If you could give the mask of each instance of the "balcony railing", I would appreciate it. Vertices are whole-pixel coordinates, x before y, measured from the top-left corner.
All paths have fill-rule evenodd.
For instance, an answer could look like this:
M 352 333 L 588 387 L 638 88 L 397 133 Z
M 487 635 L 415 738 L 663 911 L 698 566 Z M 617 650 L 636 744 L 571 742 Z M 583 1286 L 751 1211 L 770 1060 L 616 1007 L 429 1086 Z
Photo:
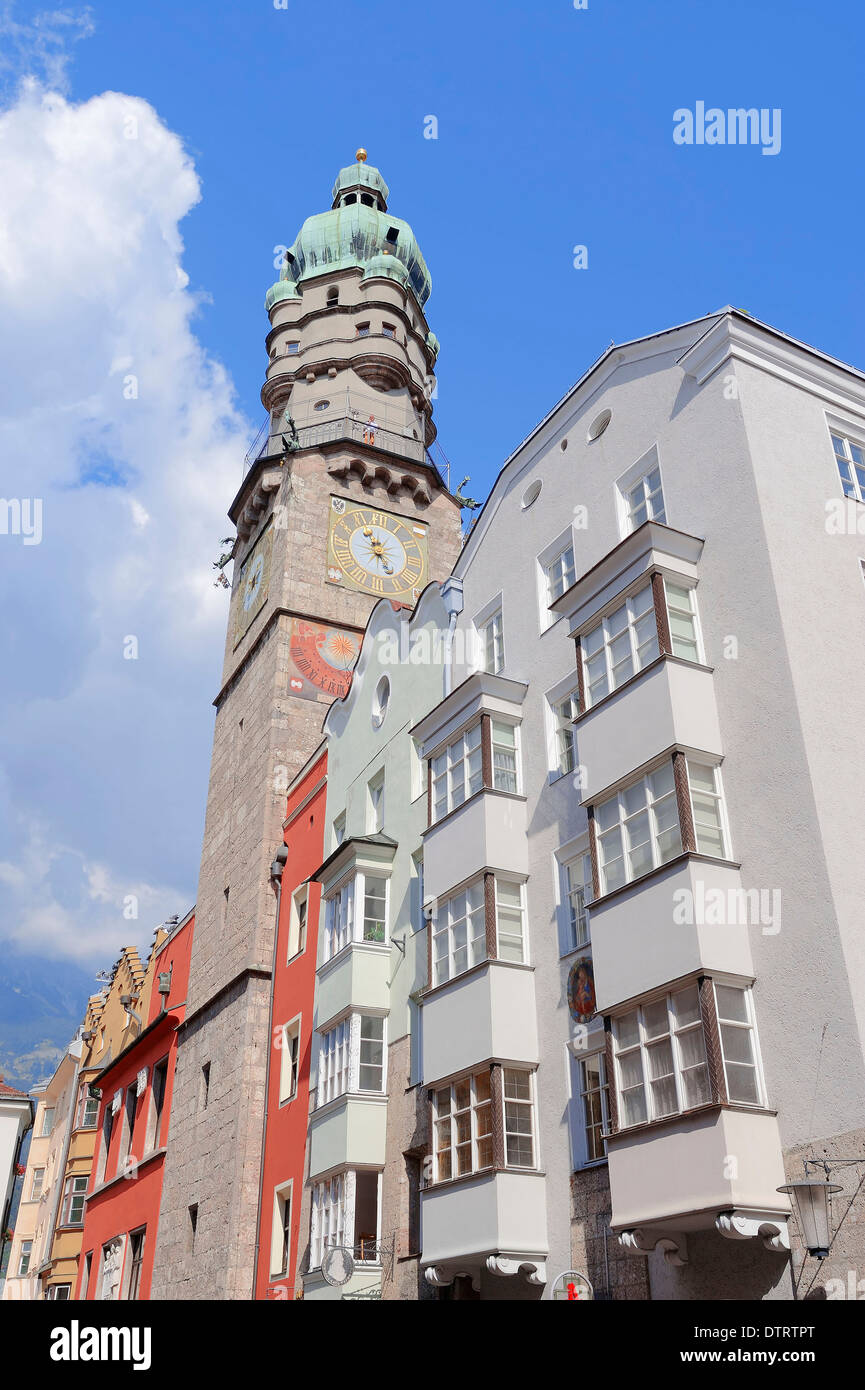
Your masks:
M 317 423 L 289 427 L 271 435 L 269 419 L 264 422 L 245 456 L 243 471 L 244 477 L 260 458 L 282 454 L 287 446 L 289 451 L 342 441 L 371 444 L 382 451 L 432 468 L 448 488 L 450 464 L 440 447 L 435 441 L 429 451 L 422 441 L 404 433 L 377 425 L 372 427 L 356 415 L 344 415 Z

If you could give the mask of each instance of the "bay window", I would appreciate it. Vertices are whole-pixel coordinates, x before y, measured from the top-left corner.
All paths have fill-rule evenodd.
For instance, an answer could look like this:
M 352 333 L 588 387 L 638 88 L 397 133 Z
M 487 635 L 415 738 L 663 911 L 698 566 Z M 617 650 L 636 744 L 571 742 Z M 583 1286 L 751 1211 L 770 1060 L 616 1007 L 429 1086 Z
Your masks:
M 433 808 L 434 820 L 440 819 L 482 788 L 481 726 L 479 721 L 450 743 L 439 755 L 432 759 L 433 795 Z
M 385 1020 L 382 1016 L 360 1015 L 359 1020 L 360 1047 L 359 1052 L 359 1090 L 381 1093 L 384 1091 L 384 1056 Z
M 375 1264 L 380 1263 L 381 1249 L 379 1236 L 381 1176 L 379 1172 L 347 1170 L 313 1186 L 310 1243 L 310 1270 L 319 1268 L 328 1249 L 348 1245 L 356 1262 Z
M 601 892 L 608 892 L 646 873 L 682 852 L 682 844 L 672 763 L 665 763 L 660 768 L 596 806 L 595 813 Z
M 438 1182 L 466 1175 L 492 1167 L 493 1157 L 490 1075 L 489 1068 L 464 1077 L 435 1091 L 433 1107 L 434 1159 L 434 1180 Z
M 586 703 L 589 708 L 659 656 L 657 625 L 651 582 L 629 597 L 583 636 L 581 640 L 584 668 Z
M 688 758 L 687 768 L 697 852 L 723 859 L 727 851 L 719 770 L 716 766 L 699 764 Z
M 369 1092 L 383 1094 L 385 1090 L 386 1056 L 386 1019 L 379 1015 L 353 1013 L 320 1035 L 317 1104 L 321 1106 L 346 1093 Z
M 683 852 L 685 847 L 672 761 L 594 806 L 594 818 L 601 893 L 607 893 L 650 872 Z M 694 837 L 686 848 L 711 857 L 726 858 L 729 852 L 719 768 L 688 758 L 685 763 Z
M 709 1102 L 711 1098 L 704 1034 L 697 985 L 692 986 L 647 1003 L 614 1020 L 613 1029 L 619 1100 L 619 1124 L 624 1128 L 678 1113 Z
M 349 1041 L 350 1019 L 344 1019 L 334 1027 L 321 1035 L 318 1075 L 318 1104 L 323 1105 L 348 1091 L 349 1055 Z
M 517 732 L 516 725 L 496 720 L 491 720 L 491 732 L 493 775 L 493 784 L 496 789 L 516 794 L 518 790 Z
M 99 1108 L 99 1101 L 90 1095 L 88 1083 L 83 1083 L 79 1089 L 75 1128 L 96 1128 Z
M 728 1099 L 732 1102 L 756 1105 L 762 1104 L 762 1091 L 757 1060 L 752 996 L 749 989 L 716 983 L 714 985 Z
M 532 1073 L 523 1069 L 503 1068 L 505 1158 L 507 1166 L 529 1168 L 535 1165 L 534 1113 Z
M 680 658 L 696 662 L 701 660 L 700 640 L 696 604 L 696 591 L 694 587 L 676 583 L 665 576 L 664 588 L 672 651 L 674 655 Z
M 329 961 L 350 943 L 359 941 L 385 943 L 387 935 L 387 877 L 372 873 L 362 872 L 355 875 L 336 890 L 326 899 L 323 962 Z
M 525 937 L 525 910 L 523 902 L 523 886 L 519 883 L 512 882 L 496 877 L 495 884 L 497 939 L 498 958 L 522 963 L 526 960 Z
M 486 938 L 483 879 L 478 879 L 465 889 L 438 905 L 433 920 L 433 984 L 440 984 L 458 975 L 486 958 Z
M 323 1182 L 315 1184 L 313 1189 L 311 1223 L 311 1246 L 310 1269 L 320 1267 L 325 1251 L 330 1248 L 343 1245 L 345 1241 L 345 1174 L 339 1174 Z

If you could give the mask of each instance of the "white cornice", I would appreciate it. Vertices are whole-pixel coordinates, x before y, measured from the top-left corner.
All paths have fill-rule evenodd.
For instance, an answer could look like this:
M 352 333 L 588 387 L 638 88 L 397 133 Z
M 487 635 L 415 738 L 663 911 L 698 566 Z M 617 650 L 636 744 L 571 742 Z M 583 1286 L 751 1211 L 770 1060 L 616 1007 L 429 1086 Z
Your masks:
M 701 386 L 728 360 L 733 359 L 748 364 L 800 389 L 809 391 L 845 410 L 853 409 L 865 417 L 865 375 L 856 369 L 793 339 L 762 323 L 732 311 L 716 322 L 678 358 L 683 370 Z

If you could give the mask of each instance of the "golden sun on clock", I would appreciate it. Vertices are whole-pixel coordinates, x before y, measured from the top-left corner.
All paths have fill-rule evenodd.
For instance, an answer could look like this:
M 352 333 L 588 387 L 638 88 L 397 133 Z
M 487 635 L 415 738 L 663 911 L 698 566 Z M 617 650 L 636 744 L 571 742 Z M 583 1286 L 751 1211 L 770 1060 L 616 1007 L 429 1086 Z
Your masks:
M 415 600 L 428 581 L 427 527 L 381 510 L 334 496 L 331 501 L 328 541 L 328 581 L 366 592 L 376 596 Z

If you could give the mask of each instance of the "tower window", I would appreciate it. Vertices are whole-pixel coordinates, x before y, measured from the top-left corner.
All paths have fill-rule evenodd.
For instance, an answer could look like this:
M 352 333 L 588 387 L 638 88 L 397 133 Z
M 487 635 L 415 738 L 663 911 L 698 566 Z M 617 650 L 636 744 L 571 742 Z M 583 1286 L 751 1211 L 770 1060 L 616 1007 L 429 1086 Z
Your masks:
M 397 242 L 399 234 L 399 229 L 396 227 L 390 227 L 386 235 L 386 239 L 389 243 L 394 244 Z
M 286 353 L 289 355 L 295 355 L 299 353 L 300 345 L 299 341 L 293 341 L 286 344 Z
M 343 205 L 355 204 L 357 200 L 357 194 L 351 193 L 344 196 Z
M 330 287 L 327 291 L 326 305 L 329 307 L 338 304 L 338 287 Z
M 396 331 L 394 326 L 383 322 L 382 329 L 383 335 L 392 339 L 395 339 Z
M 372 195 L 366 194 L 361 194 L 361 201 L 363 205 L 371 207 L 375 205 L 375 201 Z
M 361 323 L 356 326 L 356 337 L 364 337 L 369 336 L 370 330 L 370 326 L 369 321 L 365 323 Z
M 321 400 L 315 403 L 314 408 L 315 411 L 320 412 L 326 410 L 330 405 L 330 401 L 325 399 L 326 400 Z

